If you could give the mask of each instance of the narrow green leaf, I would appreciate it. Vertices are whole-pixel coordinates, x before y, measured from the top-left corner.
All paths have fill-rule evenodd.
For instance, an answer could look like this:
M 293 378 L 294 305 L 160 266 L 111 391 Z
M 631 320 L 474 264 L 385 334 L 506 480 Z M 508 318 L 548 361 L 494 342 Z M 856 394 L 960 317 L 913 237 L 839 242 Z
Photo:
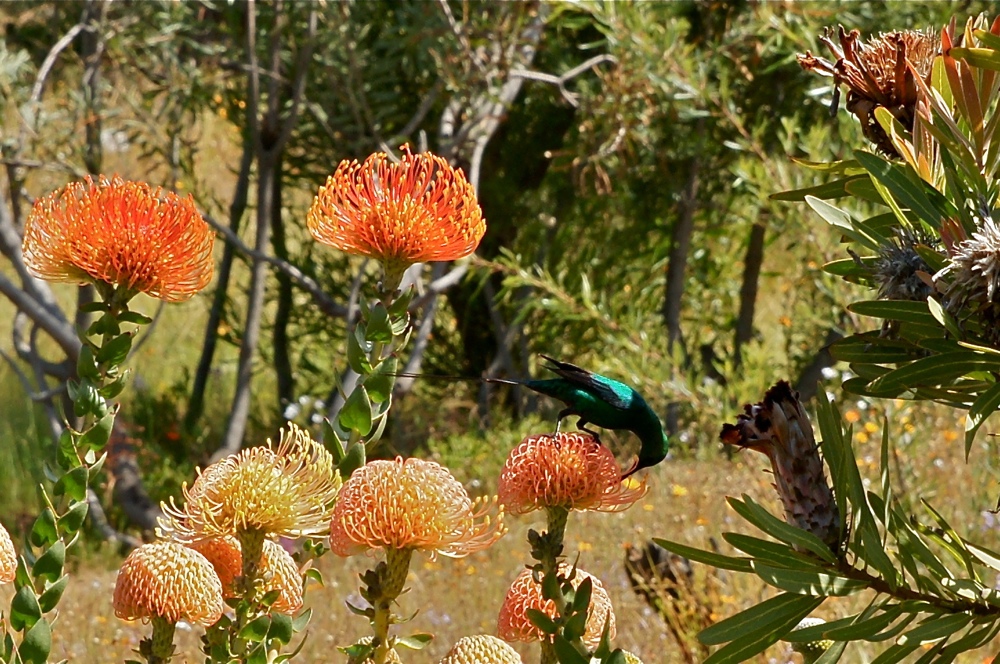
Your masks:
M 661 538 L 654 537 L 652 541 L 671 552 L 684 557 L 692 561 L 702 563 L 716 568 L 748 573 L 752 572 L 749 558 L 735 557 L 699 549 Z
M 991 371 L 1000 370 L 1000 362 L 997 358 L 969 351 L 956 351 L 949 353 L 944 353 L 914 361 L 890 372 L 875 381 L 872 386 L 879 389 L 887 389 L 891 387 L 904 387 L 911 388 L 917 385 L 937 386 L 946 384 L 956 378 L 978 371 Z
M 415 633 L 410 635 L 396 638 L 396 646 L 400 646 L 416 651 L 421 650 L 427 646 L 433 639 L 434 635 L 427 633 Z
M 768 199 L 779 201 L 804 201 L 806 196 L 811 196 L 823 200 L 848 196 L 846 185 L 851 182 L 861 179 L 867 179 L 867 175 L 852 175 L 845 178 L 830 181 L 822 184 L 799 189 L 780 192 L 770 195 Z
M 965 613 L 959 613 L 940 616 L 933 616 L 925 619 L 917 626 L 900 636 L 897 640 L 897 645 L 922 645 L 935 642 L 947 637 L 964 628 L 972 621 L 972 616 Z
M 873 664 L 896 664 L 904 659 L 916 650 L 920 646 L 914 645 L 901 646 L 899 645 L 892 645 L 883 652 L 870 663 Z
M 560 664 L 589 664 L 588 659 L 574 648 L 572 644 L 563 637 L 557 634 L 554 640 L 554 649 L 558 660 Z
M 532 624 L 544 633 L 549 635 L 556 634 L 558 630 L 558 626 L 545 612 L 532 608 L 528 608 L 525 615 L 528 617 Z
M 977 396 L 967 414 L 965 426 L 965 457 L 967 462 L 977 432 L 988 417 L 1000 408 L 1000 383 L 997 383 Z
M 708 657 L 703 664 L 733 664 L 744 662 L 776 642 L 785 634 L 792 629 L 805 617 L 822 604 L 824 598 L 783 594 L 762 603 L 709 628 L 719 627 L 725 623 L 734 622 L 725 631 L 729 633 L 744 632 L 744 635 L 734 639 Z M 773 600 L 781 600 L 764 610 L 760 610 Z M 741 630 L 736 628 L 738 622 L 742 622 L 745 627 Z M 698 636 L 701 640 L 704 631 Z
M 848 643 L 843 641 L 836 642 L 831 646 L 818 658 L 811 664 L 834 664 L 839 661 Z
M 353 333 L 348 335 L 347 356 L 349 367 L 357 374 L 363 376 L 368 375 L 372 369 L 368 355 L 372 350 L 372 344 L 365 337 L 364 324 L 358 323 Z
M 854 155 L 861 165 L 883 184 L 900 204 L 912 210 L 918 217 L 935 229 L 940 228 L 942 219 L 946 217 L 946 213 L 936 208 L 923 189 L 927 185 L 914 174 L 897 164 L 891 163 L 876 155 L 860 150 L 855 150 Z
M 932 296 L 928 296 L 927 300 L 928 308 L 930 312 L 938 323 L 945 327 L 952 336 L 960 339 L 962 335 L 954 318 L 946 311 L 938 300 Z
M 833 206 L 818 198 L 806 195 L 804 201 L 828 223 L 835 227 L 845 235 L 873 252 L 877 252 L 879 248 L 878 242 L 864 233 L 858 230 L 849 214 L 842 210 Z
M 811 533 L 786 523 L 774 516 L 744 493 L 742 500 L 731 497 L 727 497 L 727 502 L 745 519 L 766 533 L 779 540 L 806 550 L 831 563 L 835 563 L 837 559 L 827 544 Z
M 848 306 L 848 310 L 859 315 L 874 317 L 884 319 L 923 324 L 935 326 L 937 324 L 925 301 L 879 300 L 853 302 Z
M 753 566 L 755 573 L 767 583 L 787 592 L 818 597 L 847 596 L 868 588 L 866 583 L 860 581 L 846 578 L 830 573 L 806 570 L 782 568 L 755 562 Z
M 135 311 L 126 311 L 118 314 L 119 321 L 138 325 L 147 325 L 152 323 L 153 319 L 145 315 Z
M 730 642 L 772 626 L 785 623 L 790 616 L 799 614 L 806 606 L 813 607 L 804 613 L 802 618 L 822 603 L 822 598 L 783 592 L 745 610 L 708 627 L 698 634 L 698 639 L 701 643 L 711 646 Z M 796 620 L 793 625 L 797 625 L 800 620 Z
M 814 558 L 806 556 L 794 550 L 788 545 L 737 533 L 723 533 L 723 538 L 734 547 L 758 560 L 788 568 L 801 569 L 816 569 L 818 561 Z
M 838 641 L 847 641 L 866 640 L 890 626 L 903 612 L 902 607 L 897 605 L 885 610 L 875 616 L 848 626 L 836 627 L 825 632 L 824 637 Z
M 954 47 L 949 51 L 953 57 L 961 59 L 976 67 L 996 71 L 1000 71 L 1000 51 L 994 49 L 980 48 Z

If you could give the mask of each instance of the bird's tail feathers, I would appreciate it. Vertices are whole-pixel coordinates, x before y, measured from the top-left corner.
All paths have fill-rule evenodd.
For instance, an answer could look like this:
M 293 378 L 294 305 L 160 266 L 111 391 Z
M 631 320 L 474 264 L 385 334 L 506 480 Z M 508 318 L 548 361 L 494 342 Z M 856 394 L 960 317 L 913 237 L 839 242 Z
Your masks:
M 407 372 L 394 372 L 385 374 L 400 378 L 430 379 L 456 381 L 475 382 L 483 382 L 510 385 L 521 385 L 522 383 L 517 381 L 498 378 L 475 376 L 447 375 L 441 374 L 434 374 Z

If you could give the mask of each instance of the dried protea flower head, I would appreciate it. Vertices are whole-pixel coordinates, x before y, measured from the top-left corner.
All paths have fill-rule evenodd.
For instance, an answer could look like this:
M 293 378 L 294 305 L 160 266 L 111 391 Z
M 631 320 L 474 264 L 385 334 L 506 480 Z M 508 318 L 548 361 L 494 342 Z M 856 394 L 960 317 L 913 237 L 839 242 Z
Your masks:
M 346 557 L 371 549 L 422 550 L 433 556 L 439 553 L 450 557 L 461 557 L 487 548 L 505 534 L 502 509 L 492 518 L 495 501 L 473 501 L 464 488 L 447 469 L 434 462 L 415 458 L 371 461 L 353 473 L 343 487 L 333 512 L 330 528 L 330 545 L 333 552 Z
M 878 288 L 878 299 L 897 300 L 924 301 L 934 290 L 931 285 L 932 271 L 924 259 L 917 251 L 916 247 L 922 245 L 934 248 L 940 245 L 940 241 L 921 228 L 915 229 L 900 228 L 895 230 L 894 235 L 888 242 L 881 245 L 873 268 L 873 275 Z
M 303 589 L 302 578 L 293 557 L 278 543 L 271 540 L 263 540 L 263 553 L 258 573 L 262 583 L 261 594 L 278 591 L 278 596 L 269 608 L 273 613 L 294 614 L 303 606 Z M 213 565 L 222 585 L 224 598 L 228 599 L 237 596 L 236 579 L 241 575 L 243 563 L 240 543 L 235 537 L 227 536 L 194 542 L 188 546 L 203 555 Z
M 0 524 L 0 584 L 6 584 L 12 582 L 15 578 L 17 566 L 17 556 L 15 547 L 9 534 L 2 524 Z
M 251 532 L 270 537 L 322 537 L 328 533 L 330 515 L 341 483 L 330 453 L 303 430 L 290 423 L 282 432 L 277 446 L 269 439 L 266 446 L 249 448 L 209 466 L 190 487 L 184 486 L 185 505 L 181 510 L 172 503 L 161 505 L 166 518 L 160 520 L 159 534 L 186 543 L 229 535 L 240 537 Z
M 212 625 L 221 617 L 224 605 L 220 580 L 209 561 L 201 554 L 176 542 L 161 541 L 143 545 L 132 551 L 122 564 L 117 577 L 113 600 L 115 615 L 124 620 L 146 620 L 158 618 L 172 624 L 183 620 L 205 626 Z
M 317 194 L 307 216 L 307 225 L 315 239 L 347 253 L 371 257 L 381 262 L 388 287 L 394 288 L 406 267 L 419 262 L 454 260 L 469 255 L 475 250 L 485 233 L 486 225 L 473 188 L 461 170 L 453 168 L 445 159 L 430 153 L 412 154 L 407 146 L 402 146 L 402 156 L 395 160 L 386 153 L 374 153 L 363 162 L 343 160 Z
M 125 289 L 127 297 L 139 292 L 170 302 L 186 300 L 205 287 L 211 279 L 213 268 L 212 254 L 215 234 L 198 212 L 191 197 L 182 197 L 144 183 L 102 176 L 95 182 L 88 176 L 85 181 L 72 183 L 37 200 L 25 223 L 22 251 L 25 265 L 34 276 L 50 281 L 80 283 L 92 282 Z
M 521 657 L 511 646 L 496 637 L 489 635 L 477 635 L 460 638 L 438 664 L 523 664 Z
M 498 498 L 509 513 L 524 514 L 537 509 L 559 507 L 571 510 L 613 512 L 625 510 L 645 495 L 647 488 L 645 482 L 637 483 L 633 480 L 621 481 L 621 473 L 613 453 L 592 435 L 585 432 L 562 432 L 554 434 L 543 434 L 528 436 L 510 452 L 501 473 L 498 486 Z
M 823 465 L 808 417 L 798 397 L 786 381 L 780 381 L 767 391 L 763 401 L 755 405 L 745 405 L 745 413 L 738 415 L 736 424 L 724 424 L 720 439 L 725 443 L 755 450 L 766 455 L 770 460 L 777 490 L 783 505 L 787 522 L 811 533 L 823 541 L 835 552 L 839 550 L 841 521 L 838 508 L 831 489 L 825 477 Z
M 985 339 L 994 345 L 1000 344 L 1000 227 L 989 212 L 985 212 L 978 223 L 978 228 L 971 236 L 949 244 L 950 263 L 933 277 L 943 287 L 945 308 L 959 321 L 974 320 Z
M 875 108 L 884 107 L 908 130 L 913 129 L 918 99 L 918 90 L 915 77 L 928 82 L 934 59 L 940 51 L 940 38 L 932 31 L 917 31 L 909 30 L 883 33 L 863 43 L 857 30 L 847 31 L 841 26 L 838 30 L 839 43 L 834 43 L 830 29 L 821 39 L 837 60 L 832 62 L 807 52 L 798 56 L 799 63 L 804 69 L 834 78 L 834 85 L 846 84 L 848 88 L 846 108 L 859 119 L 863 133 L 884 154 L 891 157 L 899 156 L 889 137 L 879 124 L 875 116 Z
M 556 618 L 556 606 L 553 601 L 544 599 L 540 583 L 535 580 L 531 569 L 525 569 L 515 578 L 506 595 L 498 617 L 498 637 L 509 642 L 531 642 L 543 640 L 544 635 L 531 621 L 527 614 L 528 609 L 538 609 L 552 618 Z M 586 579 L 590 579 L 593 588 L 583 641 L 591 649 L 599 644 L 606 622 L 609 627 L 609 637 L 613 639 L 616 634 L 615 618 L 609 595 L 598 578 L 577 568 L 571 582 L 575 589 Z M 569 565 L 559 564 L 559 577 L 566 578 L 574 571 Z

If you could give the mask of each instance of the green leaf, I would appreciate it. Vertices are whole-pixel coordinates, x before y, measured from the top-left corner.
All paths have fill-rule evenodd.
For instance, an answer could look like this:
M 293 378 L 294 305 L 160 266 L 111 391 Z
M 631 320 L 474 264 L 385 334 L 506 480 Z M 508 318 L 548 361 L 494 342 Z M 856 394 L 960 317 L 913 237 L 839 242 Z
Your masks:
M 29 538 L 30 542 L 33 546 L 41 548 L 53 544 L 58 538 L 55 513 L 51 508 L 45 507 L 36 519 L 32 527 Z
M 344 445 L 333 426 L 328 418 L 324 418 L 321 425 L 322 439 L 324 442 L 324 446 L 331 454 L 335 464 L 339 464 L 345 458 L 345 450 Z
M 745 519 L 766 533 L 779 540 L 806 550 L 826 561 L 832 563 L 836 563 L 836 557 L 827 545 L 815 535 L 799 528 L 792 526 L 777 518 L 755 502 L 748 495 L 744 494 L 741 500 L 731 497 L 727 497 L 727 502 Z
M 18 649 L 22 664 L 46 664 L 51 650 L 51 627 L 46 619 L 41 618 L 26 633 Z
M 118 321 L 125 323 L 129 323 L 139 325 L 146 325 L 151 324 L 153 320 L 152 318 L 135 311 L 126 311 L 118 314 Z
M 85 466 L 78 466 L 65 473 L 56 483 L 53 488 L 53 492 L 56 497 L 60 496 L 67 495 L 71 500 L 78 501 L 82 501 L 86 495 L 87 486 L 89 479 L 89 469 Z
M 808 557 L 792 549 L 788 545 L 737 533 L 724 533 L 722 537 L 734 547 L 758 560 L 788 568 L 805 569 L 811 569 L 816 568 L 817 562 L 816 558 Z
M 878 332 L 853 335 L 837 341 L 830 346 L 830 351 L 835 360 L 851 363 L 878 364 L 893 364 L 909 361 L 919 357 L 918 350 L 913 345 L 903 341 L 878 337 Z
M 264 640 L 268 633 L 271 621 L 271 617 L 266 615 L 260 616 L 243 627 L 239 632 L 239 637 L 251 642 L 258 643 Z
M 573 609 L 578 612 L 585 614 L 590 605 L 593 588 L 592 580 L 589 577 L 584 579 L 576 589 L 575 595 L 573 599 Z
M 533 608 L 528 608 L 525 612 L 531 623 L 544 633 L 549 635 L 556 634 L 558 630 L 557 624 L 544 612 Z
M 769 200 L 786 201 L 804 201 L 806 196 L 811 196 L 818 199 L 829 199 L 843 197 L 850 195 L 845 186 L 859 179 L 867 179 L 867 175 L 853 175 L 848 177 L 830 181 L 822 184 L 799 189 L 780 192 L 770 195 Z
M 748 573 L 752 572 L 751 562 L 750 558 L 734 557 L 699 549 L 661 538 L 654 537 L 652 541 L 671 552 L 684 557 L 692 561 L 702 563 L 716 568 Z
M 309 608 L 293 618 L 292 625 L 293 631 L 297 633 L 301 632 L 307 627 L 312 615 L 312 609 Z
M 82 434 L 79 440 L 79 446 L 84 449 L 88 449 L 97 451 L 102 449 L 106 446 L 113 428 L 116 412 L 112 411 L 106 414 L 99 420 L 92 427 Z
M 67 512 L 60 517 L 59 524 L 71 534 L 80 530 L 88 514 L 89 506 L 87 502 L 78 502 L 71 505 Z
M 854 156 L 865 169 L 891 192 L 893 196 L 901 205 L 910 209 L 919 218 L 927 223 L 934 229 L 939 229 L 943 219 L 950 216 L 951 210 L 938 210 L 924 190 L 926 184 L 910 171 L 897 164 L 891 163 L 876 155 L 860 150 L 854 150 Z
M 338 418 L 338 423 L 346 430 L 352 430 L 363 436 L 367 435 L 372 429 L 372 407 L 364 384 L 358 384 L 347 398 Z
M 395 646 L 401 646 L 408 649 L 418 651 L 426 647 L 433 640 L 434 635 L 427 633 L 415 633 L 410 635 L 397 638 L 395 642 Z
M 351 659 L 351 661 L 365 662 L 375 650 L 375 646 L 368 644 L 362 644 L 358 643 L 348 647 L 337 647 L 341 652 L 348 655 Z
M 34 625 L 43 616 L 40 605 L 32 587 L 29 585 L 20 587 L 13 596 L 10 606 L 10 624 L 16 631 L 21 631 Z
M 848 310 L 859 315 L 874 317 L 884 319 L 924 324 L 933 326 L 937 324 L 925 301 L 876 300 L 854 302 L 848 305 Z
M 38 598 L 39 605 L 43 613 L 47 613 L 51 611 L 55 608 L 62 596 L 68 584 L 69 579 L 69 575 L 64 575 L 55 582 L 50 585 Z
M 357 442 L 349 446 L 344 457 L 337 465 L 337 469 L 341 477 L 345 480 L 351 476 L 355 470 L 365 465 L 366 461 L 366 452 L 364 444 Z
M 899 645 L 893 645 L 884 651 L 870 663 L 873 664 L 894 664 L 901 661 L 915 651 L 920 646 L 914 645 L 901 646 Z
M 730 642 L 706 659 L 704 664 L 725 664 L 743 662 L 761 652 L 774 643 L 823 603 L 823 598 L 782 593 L 705 629 L 698 636 L 699 640 L 707 645 Z
M 110 383 L 107 384 L 98 389 L 98 394 L 105 399 L 109 400 L 117 397 L 124 389 L 127 384 L 127 380 L 129 372 L 125 371 L 120 376 Z
M 953 57 L 964 60 L 974 67 L 996 71 L 1000 71 L 1000 51 L 994 49 L 986 48 L 954 47 L 949 51 Z
M 807 195 L 803 200 L 827 222 L 855 241 L 873 252 L 877 252 L 879 248 L 878 242 L 866 234 L 858 230 L 848 213 L 817 198 Z
M 838 663 L 847 645 L 847 642 L 836 642 L 831 646 L 818 658 L 811 663 L 813 664 L 833 664 Z
M 35 579 L 41 580 L 54 581 L 62 575 L 64 570 L 66 555 L 66 545 L 60 538 L 37 559 L 31 569 L 32 575 Z
M 856 593 L 867 588 L 867 583 L 824 572 L 777 567 L 755 562 L 753 565 L 755 573 L 767 583 L 780 589 L 789 592 L 804 595 L 811 595 L 819 597 L 844 596 Z
M 956 321 L 943 307 L 939 301 L 932 296 L 928 296 L 927 301 L 929 310 L 937 322 L 944 326 L 953 337 L 958 338 L 962 336 Z
M 833 628 L 824 632 L 824 637 L 837 641 L 844 641 L 867 640 L 890 626 L 903 612 L 903 607 L 896 605 L 882 611 L 877 615 L 847 626 Z
M 911 388 L 918 385 L 936 386 L 946 384 L 954 379 L 976 371 L 994 371 L 1000 369 L 1000 358 L 965 350 L 935 355 L 914 361 L 890 372 L 873 382 L 872 387 L 878 389 L 888 389 L 892 387 Z
M 988 417 L 1000 408 L 1000 383 L 997 383 L 977 396 L 967 414 L 965 426 L 965 457 L 967 462 L 977 432 Z
M 279 613 L 271 613 L 271 623 L 267 633 L 268 640 L 274 640 L 284 645 L 288 644 L 294 636 L 293 623 L 291 616 Z
M 83 343 L 80 348 L 80 352 L 77 364 L 77 374 L 80 378 L 87 379 L 93 382 L 97 382 L 100 376 L 99 369 L 95 361 L 93 350 L 89 343 Z
M 390 343 L 393 339 L 393 332 L 388 311 L 381 302 L 377 302 L 372 308 L 369 314 L 366 324 L 366 333 L 365 337 L 368 341 L 385 344 Z
M 368 355 L 372 352 L 373 346 L 370 342 L 365 339 L 365 330 L 363 324 L 358 323 L 355 328 L 354 333 L 348 335 L 347 354 L 348 364 L 353 371 L 362 376 L 368 375 L 372 369 Z
M 113 338 L 107 343 L 103 347 L 99 348 L 95 358 L 98 363 L 113 366 L 117 366 L 123 363 L 127 357 L 132 345 L 134 334 L 130 332 L 126 332 Z
M 897 639 L 897 645 L 922 645 L 935 642 L 951 635 L 967 626 L 972 620 L 972 616 L 966 613 L 959 613 L 940 616 L 933 616 L 925 619 L 916 627 L 908 631 Z
M 554 649 L 558 660 L 560 664 L 589 664 L 588 658 L 580 653 L 563 637 L 557 634 L 554 641 Z
M 391 397 L 395 381 L 398 362 L 396 356 L 390 356 L 381 362 L 364 381 L 365 386 L 371 399 L 375 403 L 380 403 L 387 402 Z

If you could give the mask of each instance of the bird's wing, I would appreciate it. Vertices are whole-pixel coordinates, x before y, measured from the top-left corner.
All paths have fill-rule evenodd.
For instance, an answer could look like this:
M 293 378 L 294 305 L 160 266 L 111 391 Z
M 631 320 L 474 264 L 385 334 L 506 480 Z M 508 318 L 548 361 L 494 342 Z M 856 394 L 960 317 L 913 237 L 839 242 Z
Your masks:
M 595 393 L 604 401 L 616 408 L 627 409 L 631 404 L 631 396 L 632 390 L 622 384 L 569 363 L 560 361 L 545 355 L 541 355 L 549 364 L 545 367 L 566 380 L 579 385 Z M 616 391 L 616 384 L 620 386 Z

